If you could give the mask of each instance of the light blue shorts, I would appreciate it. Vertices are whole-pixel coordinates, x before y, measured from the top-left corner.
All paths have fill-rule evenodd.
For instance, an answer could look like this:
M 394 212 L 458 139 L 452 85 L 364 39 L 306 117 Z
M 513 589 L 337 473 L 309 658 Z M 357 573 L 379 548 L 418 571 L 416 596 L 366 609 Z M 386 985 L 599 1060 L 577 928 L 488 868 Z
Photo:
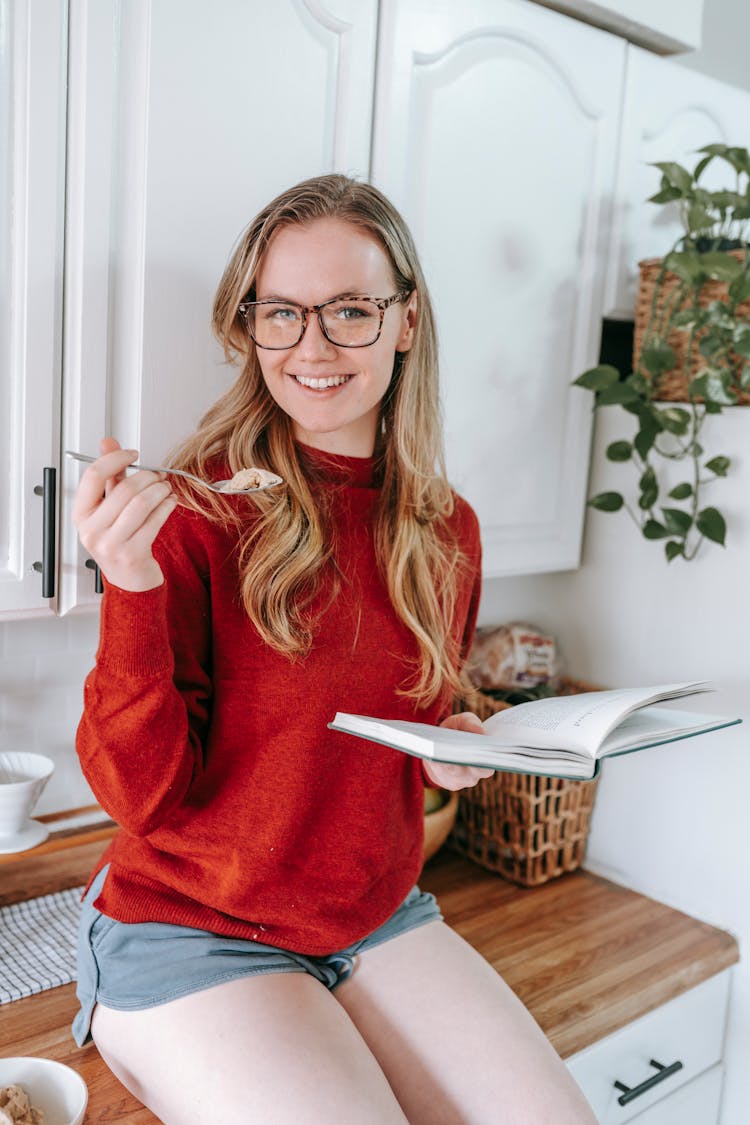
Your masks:
M 71 1028 L 78 1047 L 89 1041 L 91 1017 L 96 1003 L 124 1011 L 149 1008 L 232 979 L 276 972 L 308 972 L 331 990 L 353 973 L 355 955 L 430 921 L 443 919 L 434 897 L 415 886 L 393 915 L 371 934 L 342 951 L 317 958 L 249 940 L 225 937 L 205 930 L 163 923 L 124 924 L 103 914 L 93 906 L 106 877 L 107 866 L 96 876 L 83 901 L 77 948 L 77 995 L 81 1006 Z

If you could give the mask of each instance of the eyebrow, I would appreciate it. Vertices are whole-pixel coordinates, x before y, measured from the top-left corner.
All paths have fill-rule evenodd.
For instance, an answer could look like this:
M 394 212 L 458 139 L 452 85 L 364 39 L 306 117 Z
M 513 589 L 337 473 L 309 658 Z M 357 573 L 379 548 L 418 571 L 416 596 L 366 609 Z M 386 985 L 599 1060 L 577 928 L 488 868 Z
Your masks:
M 359 297 L 365 297 L 369 298 L 372 294 L 362 289 L 349 289 L 327 298 L 321 302 L 316 302 L 316 304 L 324 304 L 330 301 L 346 299 L 353 299 Z M 256 296 L 256 301 L 274 301 L 279 303 L 292 304 L 301 307 L 305 307 L 302 302 L 277 294 L 271 294 L 261 297 Z

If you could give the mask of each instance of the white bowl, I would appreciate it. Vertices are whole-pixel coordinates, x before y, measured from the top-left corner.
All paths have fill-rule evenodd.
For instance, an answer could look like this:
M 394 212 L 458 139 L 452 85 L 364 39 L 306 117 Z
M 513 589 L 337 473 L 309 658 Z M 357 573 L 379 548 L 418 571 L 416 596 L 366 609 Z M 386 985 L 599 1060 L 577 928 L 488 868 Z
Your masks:
M 45 1125 L 81 1125 L 88 1101 L 88 1091 L 85 1083 L 78 1073 L 64 1064 L 49 1059 L 37 1057 L 16 1057 L 12 1058 L 0 1058 L 0 1088 L 11 1085 L 20 1085 L 28 1095 L 31 1105 L 45 1113 Z
M 54 762 L 49 758 L 40 754 L 18 751 L 0 751 L 0 837 L 17 835 L 28 825 L 30 815 L 54 769 Z

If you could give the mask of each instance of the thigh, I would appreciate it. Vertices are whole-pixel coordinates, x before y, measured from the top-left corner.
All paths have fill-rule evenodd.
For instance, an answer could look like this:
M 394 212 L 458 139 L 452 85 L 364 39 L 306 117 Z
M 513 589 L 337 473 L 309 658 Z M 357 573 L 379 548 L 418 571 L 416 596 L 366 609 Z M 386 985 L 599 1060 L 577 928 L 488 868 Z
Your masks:
M 431 922 L 360 954 L 353 975 L 336 988 L 334 995 L 350 1015 L 380 1063 L 411 1125 L 561 1125 L 595 1125 L 594 1115 L 557 1054 L 523 1005 L 490 964 L 443 922 Z
M 303 973 L 276 973 L 233 980 L 148 1009 L 120 1011 L 97 1004 L 93 1014 L 92 1033 L 99 1052 L 120 1081 L 167 1125 L 194 1125 L 200 1121 L 215 1121 L 227 1125 L 246 1125 L 253 1121 L 272 1121 L 276 1125 L 328 1125 L 337 1119 L 351 1125 L 404 1125 L 406 1120 L 379 1066 L 348 1015 L 322 983 Z

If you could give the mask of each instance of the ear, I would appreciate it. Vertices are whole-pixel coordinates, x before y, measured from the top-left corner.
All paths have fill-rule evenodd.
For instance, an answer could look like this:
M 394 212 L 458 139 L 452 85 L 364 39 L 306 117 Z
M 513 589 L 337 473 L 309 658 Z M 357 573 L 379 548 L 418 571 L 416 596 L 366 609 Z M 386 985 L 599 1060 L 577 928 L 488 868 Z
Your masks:
M 402 329 L 396 344 L 396 351 L 403 352 L 409 351 L 412 345 L 416 326 L 418 305 L 418 299 L 416 290 L 413 290 L 407 302 L 402 308 Z

